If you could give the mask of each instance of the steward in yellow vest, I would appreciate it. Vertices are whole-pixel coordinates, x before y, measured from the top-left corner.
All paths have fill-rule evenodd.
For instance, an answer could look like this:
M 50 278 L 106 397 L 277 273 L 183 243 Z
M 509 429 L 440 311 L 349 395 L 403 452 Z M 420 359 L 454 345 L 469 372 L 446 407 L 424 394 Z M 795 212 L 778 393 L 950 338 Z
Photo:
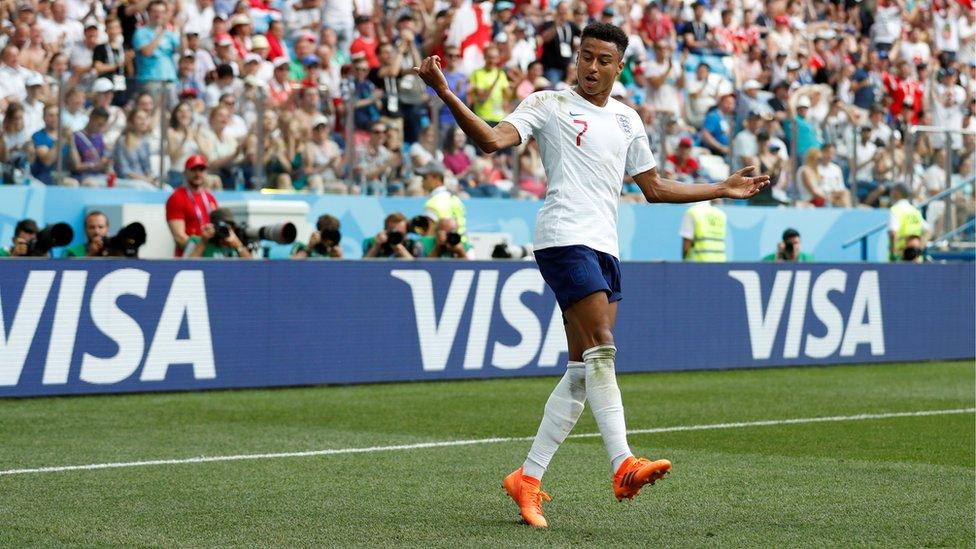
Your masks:
M 726 262 L 725 238 L 726 234 L 726 214 L 706 201 L 690 207 L 686 214 L 682 227 L 683 247 L 683 257 L 685 261 L 706 262 Z M 687 227 L 690 221 L 691 230 Z
M 891 189 L 891 198 L 893 203 L 891 207 L 888 225 L 889 241 L 889 260 L 894 261 L 902 261 L 905 254 L 906 244 L 910 239 L 917 237 L 921 240 L 922 250 L 913 250 L 909 261 L 922 261 L 921 252 L 924 248 L 925 242 L 929 235 L 929 230 L 920 210 L 911 204 L 908 199 L 909 192 L 905 184 L 898 184 Z

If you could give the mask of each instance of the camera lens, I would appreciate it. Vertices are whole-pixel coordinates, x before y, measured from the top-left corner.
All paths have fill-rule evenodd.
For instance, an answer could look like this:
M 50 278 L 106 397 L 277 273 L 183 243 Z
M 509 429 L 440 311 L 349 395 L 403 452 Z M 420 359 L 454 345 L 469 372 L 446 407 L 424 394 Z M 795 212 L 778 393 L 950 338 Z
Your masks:
M 404 239 L 404 233 L 397 231 L 393 231 L 388 233 L 387 238 L 388 242 L 391 246 L 395 246 L 401 244 Z
M 451 246 L 455 246 L 461 242 L 461 236 L 456 232 L 449 232 L 446 236 L 446 242 Z

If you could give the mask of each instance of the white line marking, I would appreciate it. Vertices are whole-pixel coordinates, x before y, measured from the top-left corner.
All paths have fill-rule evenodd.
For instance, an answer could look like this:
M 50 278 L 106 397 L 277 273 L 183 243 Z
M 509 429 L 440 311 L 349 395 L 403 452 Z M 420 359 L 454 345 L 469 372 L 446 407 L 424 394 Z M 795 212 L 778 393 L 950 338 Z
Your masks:
M 409 450 L 500 443 L 531 441 L 534 436 L 524 437 L 501 437 L 460 440 L 436 441 L 397 445 L 328 449 L 309 451 L 215 456 L 123 462 L 1 470 L 0 476 L 85 470 L 113 469 L 122 468 L 161 465 L 173 465 L 201 463 L 336 455 Z M 629 435 L 692 431 L 819 423 L 946 415 L 974 413 L 976 408 L 961 408 L 907 412 L 899 412 L 769 420 L 677 426 L 629 430 Z M 599 433 L 570 434 L 570 438 L 587 438 L 600 437 Z

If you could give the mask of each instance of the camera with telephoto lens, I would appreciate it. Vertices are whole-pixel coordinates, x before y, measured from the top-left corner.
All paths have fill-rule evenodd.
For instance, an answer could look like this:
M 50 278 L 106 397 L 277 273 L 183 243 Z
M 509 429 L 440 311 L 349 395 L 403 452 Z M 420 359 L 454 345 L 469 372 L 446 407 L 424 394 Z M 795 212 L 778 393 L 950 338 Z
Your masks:
M 146 241 L 146 232 L 144 226 L 137 221 L 123 227 L 113 236 L 105 240 L 102 255 L 109 257 L 115 257 L 138 258 L 138 250 Z
M 28 243 L 27 256 L 40 257 L 48 256 L 52 248 L 65 246 L 73 240 L 74 233 L 72 228 L 67 223 L 57 223 L 47 226 L 42 230 L 37 233 L 35 238 Z
M 391 231 L 387 233 L 387 242 L 391 247 L 396 246 L 403 243 L 405 237 L 404 233 L 397 231 Z
M 290 222 L 284 222 L 278 224 L 261 226 L 256 228 L 250 228 L 245 224 L 241 224 L 239 233 L 243 244 L 246 246 L 261 240 L 265 240 L 272 241 L 279 244 L 290 244 L 295 241 L 297 234 L 297 230 L 294 224 Z
M 414 217 L 409 221 L 408 228 L 408 232 L 412 232 L 421 235 L 427 235 L 433 221 L 428 217 L 424 215 L 419 215 Z
M 533 253 L 533 247 L 529 245 L 524 246 L 514 245 L 503 242 L 496 245 L 493 249 L 491 257 L 494 259 L 523 259 L 532 257 Z
M 450 246 L 456 246 L 461 242 L 462 238 L 460 234 L 456 232 L 452 231 L 447 233 L 446 238 L 446 243 Z
M 218 242 L 223 242 L 229 238 L 231 230 L 234 228 L 233 224 L 222 220 L 212 222 L 215 231 L 213 239 Z
M 922 255 L 922 250 L 918 248 L 914 247 L 906 247 L 903 251 L 902 260 L 906 262 L 913 262 L 917 259 Z
M 786 242 L 784 245 L 784 255 L 788 256 L 792 256 L 794 254 L 795 250 L 795 246 L 793 242 Z
M 332 254 L 332 249 L 336 246 L 338 246 L 341 240 L 341 232 L 338 230 L 323 230 L 319 232 L 320 236 L 320 240 L 313 249 L 320 255 L 327 256 Z

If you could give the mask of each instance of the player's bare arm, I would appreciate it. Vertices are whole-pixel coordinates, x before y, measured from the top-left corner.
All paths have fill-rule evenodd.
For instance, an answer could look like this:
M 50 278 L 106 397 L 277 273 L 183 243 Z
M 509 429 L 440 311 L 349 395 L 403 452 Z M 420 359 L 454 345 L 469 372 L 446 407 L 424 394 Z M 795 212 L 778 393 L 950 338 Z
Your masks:
M 506 122 L 500 123 L 494 129 L 467 107 L 450 89 L 440 67 L 440 57 L 435 55 L 424 58 L 419 68 L 414 66 L 413 70 L 431 87 L 450 110 L 459 126 L 475 143 L 483 152 L 490 153 L 520 144 L 521 139 L 515 127 Z
M 769 184 L 769 175 L 749 176 L 755 169 L 754 165 L 740 169 L 720 184 L 687 184 L 660 177 L 655 167 L 635 176 L 634 180 L 640 188 L 646 200 L 652 203 L 683 203 L 704 201 L 720 198 L 743 199 L 752 197 Z

